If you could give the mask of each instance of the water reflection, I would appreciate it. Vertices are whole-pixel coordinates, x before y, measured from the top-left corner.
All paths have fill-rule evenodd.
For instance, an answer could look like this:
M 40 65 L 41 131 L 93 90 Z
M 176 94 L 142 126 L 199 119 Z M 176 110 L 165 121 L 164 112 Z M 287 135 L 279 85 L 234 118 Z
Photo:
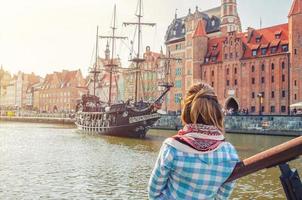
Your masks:
M 0 199 L 101 199 L 147 199 L 147 193 L 146 188 L 149 177 L 162 142 L 166 138 L 175 134 L 175 131 L 167 131 L 151 130 L 148 134 L 147 138 L 143 140 L 86 134 L 77 131 L 72 127 L 56 125 L 0 122 Z M 233 195 L 232 199 L 284 199 L 283 191 L 278 178 L 280 174 L 277 168 L 264 170 L 239 180 Z M 241 158 L 245 158 L 276 145 L 292 139 L 286 137 L 227 134 L 227 139 L 235 145 Z M 302 168 L 301 159 L 291 162 L 293 167 L 297 167 L 302 174 Z

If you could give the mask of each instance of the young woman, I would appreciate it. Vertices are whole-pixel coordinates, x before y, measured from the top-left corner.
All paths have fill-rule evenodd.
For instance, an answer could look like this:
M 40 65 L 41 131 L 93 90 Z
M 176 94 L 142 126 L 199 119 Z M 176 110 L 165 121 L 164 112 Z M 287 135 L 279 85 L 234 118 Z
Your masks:
M 236 150 L 230 143 L 225 141 L 222 110 L 213 88 L 206 84 L 201 83 L 197 85 L 192 86 L 186 96 L 182 112 L 182 119 L 184 127 L 178 134 L 164 141 L 150 179 L 148 188 L 149 194 L 149 199 L 153 200 L 181 200 L 185 199 L 200 200 L 212 200 L 229 199 L 235 182 L 224 183 L 232 172 L 236 164 L 239 160 Z

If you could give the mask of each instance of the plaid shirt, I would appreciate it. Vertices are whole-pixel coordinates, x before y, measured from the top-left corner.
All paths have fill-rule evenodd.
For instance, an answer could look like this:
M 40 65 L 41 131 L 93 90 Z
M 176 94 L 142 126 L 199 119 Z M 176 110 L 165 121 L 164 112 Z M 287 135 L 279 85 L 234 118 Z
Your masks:
M 148 189 L 149 193 L 149 199 L 153 200 L 180 200 L 184 199 L 201 200 L 222 200 L 229 198 L 233 189 L 235 182 L 228 183 L 224 183 L 230 175 L 239 159 L 235 149 L 229 142 L 223 142 L 217 150 L 211 152 L 203 153 L 194 152 L 194 149 L 186 151 L 190 147 L 186 147 L 181 150 L 173 145 L 172 147 L 166 139 L 161 149 L 151 176 Z

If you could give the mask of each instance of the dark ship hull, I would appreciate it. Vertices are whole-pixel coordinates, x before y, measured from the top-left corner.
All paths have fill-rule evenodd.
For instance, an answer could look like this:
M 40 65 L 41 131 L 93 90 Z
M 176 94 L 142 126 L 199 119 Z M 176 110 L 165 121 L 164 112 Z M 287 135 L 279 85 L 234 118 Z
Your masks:
M 159 103 L 172 86 L 168 85 L 163 93 L 152 103 L 140 101 L 141 102 L 130 103 L 129 99 L 126 103 L 114 104 L 109 106 L 104 103 L 100 102 L 98 97 L 95 96 L 85 95 L 82 98 L 82 102 L 78 104 L 75 124 L 79 129 L 84 131 L 107 135 L 111 135 L 125 137 L 139 137 L 143 138 L 146 134 L 149 129 L 162 116 L 157 112 L 160 108 L 161 104 Z
M 111 135 L 125 137 L 144 137 L 149 129 L 161 116 L 154 110 L 150 108 L 141 111 L 137 110 L 133 110 L 132 108 L 125 108 L 127 109 L 113 111 L 103 112 L 78 112 L 76 118 L 76 124 L 79 129 L 84 131 L 107 135 Z

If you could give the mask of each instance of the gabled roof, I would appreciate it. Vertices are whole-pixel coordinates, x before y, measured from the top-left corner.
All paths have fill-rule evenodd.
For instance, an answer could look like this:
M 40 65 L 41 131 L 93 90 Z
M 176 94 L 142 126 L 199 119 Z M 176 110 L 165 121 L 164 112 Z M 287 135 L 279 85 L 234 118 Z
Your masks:
M 293 4 L 292 5 L 291 9 L 288 16 L 291 16 L 297 14 L 301 14 L 302 12 L 302 0 L 294 0 Z
M 284 53 L 285 53 L 282 48 L 282 45 L 288 45 L 288 24 L 283 24 L 275 26 L 261 29 L 257 30 L 254 29 L 250 37 L 247 37 L 247 33 L 236 33 L 236 38 L 242 40 L 243 50 L 243 59 L 247 59 L 254 58 L 252 54 L 252 50 L 258 50 L 257 56 L 269 56 L 273 54 Z M 218 62 L 222 62 L 222 50 L 223 44 L 226 38 L 225 36 L 220 37 L 210 38 L 208 42 L 208 51 L 206 57 L 208 61 L 206 64 L 209 64 Z M 273 53 L 268 49 L 264 55 L 261 54 L 259 50 L 265 48 L 270 48 L 272 47 L 276 48 L 274 53 Z M 216 57 L 215 62 L 210 58 Z M 275 36 L 277 32 L 278 37 Z
M 195 32 L 193 36 L 194 37 L 199 37 L 206 36 L 205 24 L 203 20 L 199 20 L 199 21 L 195 30 Z
M 61 71 L 63 72 L 55 72 L 52 74 L 47 74 L 43 83 L 42 89 L 47 89 L 51 87 L 57 88 L 61 88 L 69 86 L 71 82 L 77 78 L 77 73 L 80 71 L 78 70 L 71 71 L 65 70 Z

